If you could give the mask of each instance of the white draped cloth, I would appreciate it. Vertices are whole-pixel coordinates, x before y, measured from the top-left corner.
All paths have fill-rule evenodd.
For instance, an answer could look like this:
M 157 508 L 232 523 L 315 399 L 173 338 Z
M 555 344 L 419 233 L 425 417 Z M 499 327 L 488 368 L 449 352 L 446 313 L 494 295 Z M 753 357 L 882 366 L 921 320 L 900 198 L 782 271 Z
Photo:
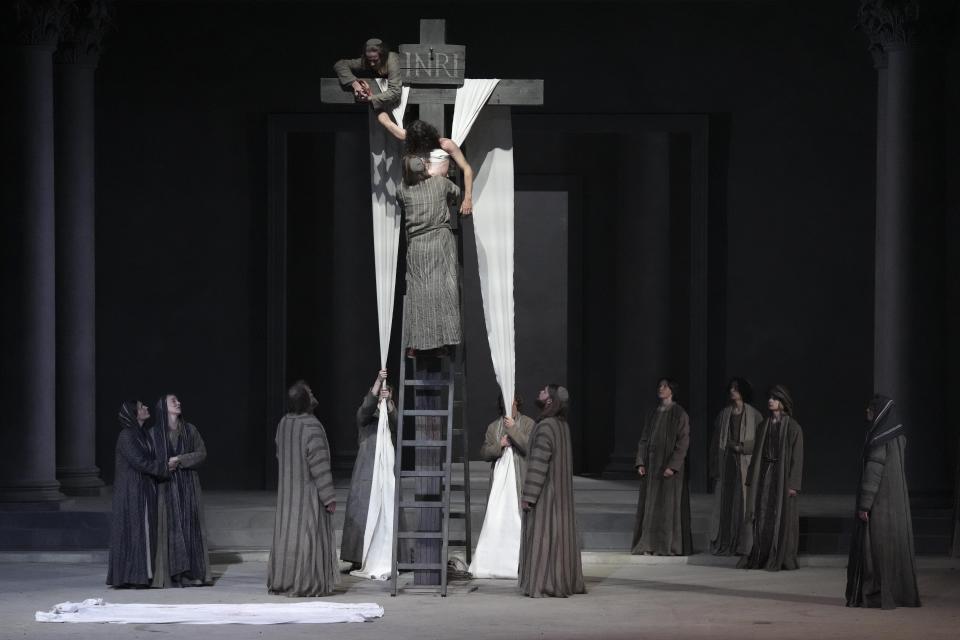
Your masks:
M 476 578 L 488 578 L 517 579 L 518 570 L 521 534 L 521 521 L 516 480 L 516 462 L 512 447 L 507 447 L 500 458 L 496 463 L 481 532 L 469 569 L 470 573 Z
M 381 368 L 386 368 L 393 315 L 401 214 L 397 199 L 397 194 L 401 179 L 401 143 L 390 135 L 377 121 L 375 111 L 369 110 L 369 139 L 371 159 L 371 183 L 374 248 Z M 392 570 L 393 520 L 395 493 L 394 463 L 395 454 L 391 437 L 386 401 L 380 400 L 378 428 L 370 497 L 364 535 L 364 546 L 362 567 L 351 575 L 380 580 L 389 579 Z M 399 105 L 393 112 L 394 119 L 401 126 L 410 88 L 404 86 Z
M 295 623 L 321 623 L 366 622 L 383 616 L 384 609 L 376 603 L 339 603 L 314 601 L 270 603 L 216 604 L 118 604 L 105 602 L 100 598 L 91 598 L 78 603 L 66 602 L 55 605 L 50 611 L 37 611 L 34 618 L 38 622 L 78 623 L 155 624 L 173 623 L 186 624 L 234 624 L 261 625 Z
M 470 136 L 467 157 L 475 172 L 473 199 L 475 214 L 473 218 L 485 322 L 493 366 L 506 408 L 512 407 L 515 385 L 514 283 L 514 176 L 512 130 L 509 107 L 484 106 L 499 80 L 466 80 L 457 92 L 452 139 L 460 145 Z M 508 446 L 495 466 L 484 522 L 470 571 L 475 577 L 516 578 L 518 574 L 521 523 L 516 485 L 517 468 L 513 450 Z

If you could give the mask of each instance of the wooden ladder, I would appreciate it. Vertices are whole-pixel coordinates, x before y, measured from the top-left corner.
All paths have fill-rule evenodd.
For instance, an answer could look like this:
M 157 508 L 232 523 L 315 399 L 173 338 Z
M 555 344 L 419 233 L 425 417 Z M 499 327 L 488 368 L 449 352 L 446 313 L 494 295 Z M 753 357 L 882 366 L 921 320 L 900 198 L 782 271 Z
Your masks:
M 399 588 L 399 572 L 413 570 L 416 587 L 447 595 L 447 562 L 449 547 L 464 547 L 467 564 L 471 561 L 471 534 L 468 436 L 465 421 L 464 349 L 462 344 L 457 346 L 454 356 L 420 356 L 408 359 L 402 347 L 401 354 L 396 442 L 392 577 L 391 595 L 397 595 Z M 401 530 L 405 510 L 418 510 L 416 530 Z M 450 519 L 464 519 L 464 539 L 450 539 Z M 458 511 L 451 510 L 451 492 L 461 490 L 464 496 L 464 510 Z M 453 483 L 453 462 L 463 462 L 464 480 L 462 485 Z M 400 542 L 414 540 L 414 544 L 404 555 L 414 555 L 409 561 L 400 561 Z M 416 461 L 413 469 L 403 468 L 404 452 L 414 449 Z M 439 556 L 439 562 L 417 561 L 416 556 L 420 554 Z M 460 455 L 454 456 L 455 438 L 460 438 Z M 414 478 L 414 487 L 403 487 L 403 480 Z M 408 368 L 412 368 L 414 375 L 408 375 Z M 439 584 L 434 584 L 439 571 Z

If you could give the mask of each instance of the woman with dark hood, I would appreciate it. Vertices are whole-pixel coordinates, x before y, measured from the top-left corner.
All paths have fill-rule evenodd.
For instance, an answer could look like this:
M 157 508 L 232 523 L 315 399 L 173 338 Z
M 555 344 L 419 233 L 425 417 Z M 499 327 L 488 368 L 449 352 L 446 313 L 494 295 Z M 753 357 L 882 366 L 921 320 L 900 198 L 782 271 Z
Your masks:
M 459 344 L 461 340 L 461 327 L 456 242 L 450 224 L 450 202 L 460 197 L 460 189 L 444 176 L 429 176 L 426 163 L 419 155 L 406 155 L 403 160 L 403 179 L 398 197 L 403 207 L 407 244 L 406 269 L 406 294 L 403 312 L 405 347 L 410 357 L 417 351 L 428 351 Z
M 752 405 L 752 387 L 746 379 L 735 377 L 727 385 L 728 403 L 719 413 L 715 421 L 709 461 L 710 477 L 715 480 L 714 497 L 714 507 L 710 531 L 710 552 L 715 555 L 733 555 L 738 550 L 746 503 L 746 485 L 747 473 L 753 454 L 756 431 L 763 417 Z
M 212 584 L 205 530 L 200 482 L 196 469 L 206 457 L 205 445 L 196 427 L 182 418 L 180 401 L 174 394 L 166 394 L 159 399 L 156 408 L 157 413 L 153 437 L 158 459 L 166 463 L 170 473 L 169 481 L 160 484 L 158 500 L 158 535 L 159 541 L 153 586 L 196 586 Z
M 156 457 L 150 428 L 143 426 L 150 417 L 149 409 L 140 402 L 129 401 L 122 404 L 118 415 L 121 426 L 115 449 L 115 471 L 112 508 L 110 551 L 106 583 L 118 587 L 149 587 L 154 574 L 154 558 L 157 548 L 157 481 L 169 477 L 167 465 Z
M 748 490 L 745 521 L 741 537 L 741 551 L 744 555 L 737 567 L 749 569 L 765 569 L 771 571 L 798 569 L 797 557 L 799 537 L 799 522 L 798 495 L 801 489 L 803 458 L 803 436 L 801 427 L 794 417 L 794 404 L 789 391 L 782 385 L 776 385 L 768 392 L 768 407 L 770 414 L 757 429 L 753 454 L 746 483 Z
M 916 575 L 916 567 L 910 503 L 905 474 L 905 428 L 897 419 L 894 400 L 876 394 L 866 409 L 867 431 L 861 457 L 860 481 L 857 493 L 855 530 L 851 542 L 848 566 L 846 594 L 846 606 L 892 609 L 898 606 L 920 607 Z

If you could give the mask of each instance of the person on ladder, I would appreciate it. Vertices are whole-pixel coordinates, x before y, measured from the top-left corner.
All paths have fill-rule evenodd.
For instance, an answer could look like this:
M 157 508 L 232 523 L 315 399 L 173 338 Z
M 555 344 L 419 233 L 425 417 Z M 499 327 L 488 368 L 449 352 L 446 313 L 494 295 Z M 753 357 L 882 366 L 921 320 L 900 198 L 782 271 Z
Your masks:
M 447 178 L 439 175 L 430 176 L 426 162 L 419 155 L 405 155 L 402 162 L 403 179 L 398 196 L 403 208 L 407 241 L 406 298 L 403 315 L 405 342 L 404 347 L 409 358 L 420 352 L 429 352 L 435 355 L 446 355 L 449 347 L 461 344 L 462 334 L 459 307 L 459 290 L 457 260 L 457 244 L 450 225 L 450 205 L 461 198 L 461 189 Z

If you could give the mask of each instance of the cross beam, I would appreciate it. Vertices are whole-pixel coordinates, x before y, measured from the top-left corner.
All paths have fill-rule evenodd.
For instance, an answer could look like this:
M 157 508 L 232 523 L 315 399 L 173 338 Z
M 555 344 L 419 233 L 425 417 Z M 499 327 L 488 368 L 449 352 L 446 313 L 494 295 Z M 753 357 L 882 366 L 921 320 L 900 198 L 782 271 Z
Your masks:
M 457 86 L 462 85 L 465 72 L 466 47 L 459 45 L 452 45 L 445 42 L 445 20 L 431 20 L 421 19 L 420 24 L 420 43 L 400 46 L 399 51 L 405 86 L 410 87 L 408 103 L 419 105 L 419 117 L 437 128 L 441 135 L 447 135 L 444 119 L 444 105 L 455 104 Z M 501 79 L 486 104 L 509 106 L 543 105 L 543 80 Z M 328 104 L 356 104 L 352 90 L 341 86 L 337 78 L 322 78 L 321 83 L 321 102 Z M 371 87 L 376 91 L 377 83 L 371 83 Z

